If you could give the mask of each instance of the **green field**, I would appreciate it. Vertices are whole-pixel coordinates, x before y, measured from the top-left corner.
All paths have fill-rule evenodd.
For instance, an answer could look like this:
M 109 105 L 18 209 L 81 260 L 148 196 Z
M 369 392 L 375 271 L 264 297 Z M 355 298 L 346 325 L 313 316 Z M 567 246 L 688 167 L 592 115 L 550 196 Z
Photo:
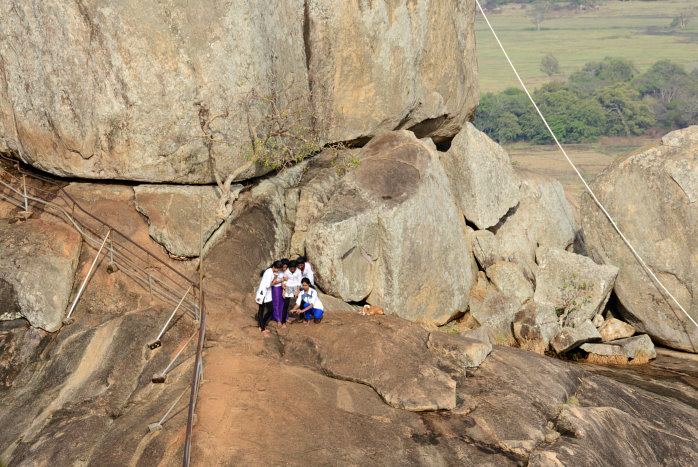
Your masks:
M 673 18 L 679 11 L 698 5 L 697 0 L 628 1 L 608 0 L 596 9 L 586 12 L 574 13 L 567 11 L 551 13 L 543 23 L 541 32 L 537 30 L 527 15 L 526 9 L 517 4 L 506 5 L 499 14 L 488 13 L 488 17 L 527 86 L 534 88 L 550 80 L 539 69 L 541 58 L 550 52 L 559 60 L 562 78 L 590 61 L 599 61 L 607 56 L 620 57 L 632 60 L 641 72 L 660 59 L 668 59 L 684 65 L 689 71 L 698 67 L 698 16 L 691 19 L 684 30 L 668 28 Z M 519 87 L 515 77 L 481 15 L 478 13 L 475 25 L 481 92 L 502 90 L 508 87 Z

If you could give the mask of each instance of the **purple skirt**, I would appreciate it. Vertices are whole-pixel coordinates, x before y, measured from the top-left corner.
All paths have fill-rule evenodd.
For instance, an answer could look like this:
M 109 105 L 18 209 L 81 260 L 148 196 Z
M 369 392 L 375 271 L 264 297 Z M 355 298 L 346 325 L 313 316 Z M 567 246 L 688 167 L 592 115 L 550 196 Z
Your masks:
M 280 286 L 276 287 L 272 287 L 272 298 L 273 312 L 271 320 L 281 322 L 282 318 L 284 302 L 283 293 L 283 288 Z

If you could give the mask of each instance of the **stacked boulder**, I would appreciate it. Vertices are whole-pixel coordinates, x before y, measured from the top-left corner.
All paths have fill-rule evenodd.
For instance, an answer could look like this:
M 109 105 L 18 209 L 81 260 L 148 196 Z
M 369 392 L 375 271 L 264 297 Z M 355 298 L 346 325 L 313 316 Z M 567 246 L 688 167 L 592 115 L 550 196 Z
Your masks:
M 401 317 L 438 327 L 462 316 L 467 328 L 478 328 L 479 339 L 521 347 L 540 353 L 550 350 L 558 354 L 582 350 L 597 358 L 610 355 L 613 362 L 655 356 L 648 336 L 632 337 L 636 330 L 607 313 L 603 318 L 619 269 L 613 265 L 597 265 L 592 259 L 571 252 L 579 229 L 560 183 L 513 167 L 505 150 L 468 123 L 452 141 L 447 151 L 439 151 L 430 139 L 421 139 L 407 131 L 389 132 L 374 138 L 356 155 L 361 164 L 342 178 L 334 175 L 328 164 L 310 164 L 306 174 L 291 194 L 295 222 L 291 243 L 293 254 L 306 254 L 314 265 L 318 284 L 322 290 L 345 301 L 371 303 Z

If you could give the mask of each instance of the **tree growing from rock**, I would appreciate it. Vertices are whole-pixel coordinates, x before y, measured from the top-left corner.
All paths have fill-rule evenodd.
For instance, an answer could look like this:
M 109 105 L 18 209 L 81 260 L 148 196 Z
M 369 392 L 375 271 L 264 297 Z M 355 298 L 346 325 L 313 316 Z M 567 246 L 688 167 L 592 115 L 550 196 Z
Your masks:
M 232 183 L 239 175 L 257 164 L 272 170 L 281 170 L 300 162 L 305 158 L 321 151 L 326 147 L 334 152 L 334 164 L 339 175 L 343 175 L 348 169 L 358 166 L 358 159 L 340 143 L 334 143 L 324 146 L 331 126 L 319 120 L 314 106 L 322 105 L 313 101 L 308 85 L 298 85 L 292 79 L 283 81 L 272 78 L 271 82 L 280 84 L 266 94 L 253 87 L 244 98 L 243 105 L 245 110 L 249 141 L 241 146 L 247 162 L 228 175 L 221 174 L 217 165 L 215 148 L 220 142 L 230 146 L 231 141 L 212 129 L 211 125 L 216 119 L 228 117 L 228 111 L 211 116 L 206 106 L 200 106 L 199 117 L 202 138 L 207 149 L 211 170 L 221 192 L 219 206 L 216 213 L 217 217 L 225 219 L 231 214 L 233 201 L 230 189 Z

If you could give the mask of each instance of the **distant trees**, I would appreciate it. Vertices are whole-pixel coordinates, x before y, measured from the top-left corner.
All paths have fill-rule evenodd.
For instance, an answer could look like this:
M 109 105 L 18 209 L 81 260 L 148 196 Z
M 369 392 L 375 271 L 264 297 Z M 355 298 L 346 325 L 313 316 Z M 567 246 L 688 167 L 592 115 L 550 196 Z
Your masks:
M 556 57 L 549 53 L 542 58 L 540 66 L 540 70 L 544 72 L 546 75 L 551 76 L 555 74 L 559 73 L 559 63 Z
M 630 61 L 623 59 L 607 58 L 602 61 L 588 63 L 571 75 L 567 81 L 546 84 L 533 92 L 533 97 L 561 142 L 571 143 L 594 140 L 601 136 L 627 136 L 638 135 L 653 127 L 668 129 L 698 124 L 698 69 L 690 73 L 682 66 L 667 60 L 658 61 L 644 73 L 640 74 Z M 523 91 L 513 88 L 497 93 L 484 93 L 473 124 L 501 144 L 522 140 L 538 143 L 550 143 L 551 138 Z
M 537 29 L 537 31 L 540 31 L 543 22 L 548 14 L 551 10 L 554 2 L 551 0 L 535 0 L 531 5 L 528 11 L 528 15 Z
M 688 8 L 679 12 L 673 19 L 671 25 L 669 26 L 673 28 L 678 27 L 683 30 L 685 29 L 688 23 L 691 18 L 695 17 L 696 13 L 696 8 L 692 7 L 693 8 Z

